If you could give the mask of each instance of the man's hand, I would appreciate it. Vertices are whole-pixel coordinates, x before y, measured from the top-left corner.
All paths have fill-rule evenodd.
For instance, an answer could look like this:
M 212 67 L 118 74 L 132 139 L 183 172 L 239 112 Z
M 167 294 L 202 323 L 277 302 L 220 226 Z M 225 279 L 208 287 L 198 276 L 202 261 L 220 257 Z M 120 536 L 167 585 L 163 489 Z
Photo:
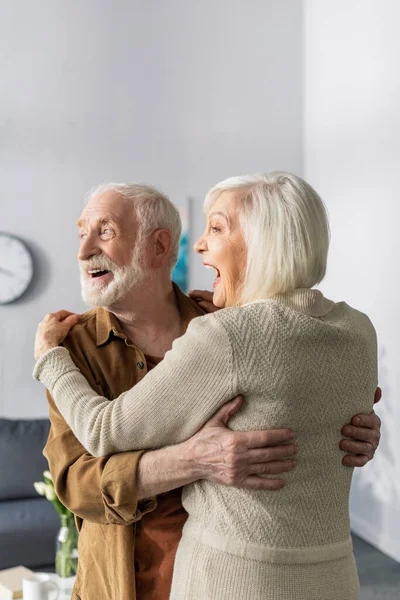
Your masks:
M 295 434 L 289 429 L 250 431 L 231 431 L 227 426 L 229 419 L 238 411 L 242 404 L 244 398 L 238 397 L 224 405 L 195 435 L 186 442 L 189 446 L 192 459 L 197 467 L 196 479 L 205 479 L 221 484 L 259 490 L 274 490 L 281 489 L 285 484 L 284 480 L 260 477 L 260 475 L 275 475 L 285 473 L 292 470 L 296 466 L 295 456 L 299 450 L 293 442 Z
M 79 320 L 79 315 L 63 310 L 58 311 L 58 312 L 46 314 L 43 320 L 39 323 L 35 338 L 34 354 L 37 361 L 46 351 L 59 345 L 65 338 L 68 334 L 70 330 Z
M 213 304 L 213 292 L 208 291 L 204 290 L 192 290 L 187 293 L 191 298 L 197 302 L 200 307 L 208 313 L 214 312 L 220 309 Z
M 362 467 L 372 459 L 379 444 L 380 438 L 381 420 L 373 411 L 369 414 L 361 414 L 355 415 L 352 419 L 351 424 L 345 425 L 342 430 L 343 435 L 350 439 L 342 439 L 340 443 L 340 448 L 346 452 L 351 453 L 343 457 L 342 462 L 344 466 Z M 375 393 L 374 403 L 380 402 L 382 394 L 382 390 L 378 387 Z
M 379 445 L 380 438 L 381 420 L 373 411 L 369 414 L 358 414 L 353 417 L 351 423 L 343 427 L 342 432 L 347 439 L 342 439 L 340 443 L 340 448 L 349 454 L 343 457 L 342 462 L 345 466 L 362 467 L 373 458 L 376 451 Z M 193 290 L 189 292 L 189 296 L 199 304 L 199 306 L 209 313 L 220 309 L 213 304 L 213 293 L 205 290 Z M 376 391 L 374 403 L 380 402 L 382 394 L 382 390 L 378 387 Z M 246 455 L 242 452 L 241 456 L 242 458 Z M 283 430 L 275 430 L 274 436 L 277 431 Z M 221 409 L 223 415 L 224 408 Z M 277 449 L 282 448 L 277 445 Z M 239 460 L 237 456 L 234 460 Z M 218 480 L 219 484 L 223 482 Z M 208 427 L 207 423 L 204 427 Z M 267 434 L 272 432 L 264 432 Z
M 239 409 L 242 404 L 243 398 L 239 396 L 226 404 L 191 438 L 180 444 L 144 453 L 139 460 L 137 475 L 137 497 L 141 499 L 148 498 L 191 483 L 201 479 L 205 479 L 221 484 L 260 490 L 280 490 L 285 484 L 284 479 L 265 479 L 262 475 L 278 475 L 292 470 L 296 463 L 294 458 L 298 450 L 293 442 L 294 433 L 288 429 L 243 432 L 230 430 L 227 426 L 228 421 Z

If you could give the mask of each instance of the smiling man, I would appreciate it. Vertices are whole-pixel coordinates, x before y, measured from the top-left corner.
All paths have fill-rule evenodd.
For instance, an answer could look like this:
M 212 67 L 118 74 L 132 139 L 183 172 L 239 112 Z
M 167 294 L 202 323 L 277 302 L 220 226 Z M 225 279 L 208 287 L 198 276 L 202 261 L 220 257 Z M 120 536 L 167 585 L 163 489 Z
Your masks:
M 79 530 L 79 568 L 73 595 L 73 600 L 168 600 L 175 554 L 186 515 L 180 502 L 181 486 L 199 479 L 272 492 L 285 484 L 282 479 L 261 477 L 284 473 L 294 468 L 297 449 L 293 441 L 294 434 L 287 429 L 258 432 L 232 432 L 226 426 L 229 419 L 240 407 L 240 397 L 229 403 L 189 440 L 179 445 L 150 452 L 127 452 L 104 458 L 93 458 L 77 440 L 48 394 L 52 427 L 45 450 L 58 494 L 62 502 L 76 514 Z M 214 309 L 209 295 L 199 292 L 200 305 L 183 294 L 171 281 L 171 271 L 177 260 L 181 227 L 178 211 L 167 197 L 152 187 L 135 184 L 107 184 L 92 192 L 78 222 L 80 240 L 79 260 L 83 298 L 93 309 L 82 315 L 64 341 L 74 360 L 93 388 L 111 401 L 140 381 L 164 356 L 176 338 L 185 332 L 190 320 L 205 313 L 200 307 Z M 343 441 L 343 449 L 355 453 L 343 459 L 345 464 L 360 465 L 372 457 L 379 439 L 379 420 L 374 414 L 359 416 L 361 426 L 348 435 L 356 441 Z M 222 278 L 226 267 L 220 265 Z M 61 320 L 65 315 L 61 312 L 56 316 Z
M 95 201 L 89 202 L 77 224 L 81 242 L 78 256 L 81 275 L 81 286 L 83 299 L 88 304 L 94 306 L 112 306 L 128 293 L 132 288 L 137 288 L 145 279 L 143 264 L 142 248 L 139 243 L 135 244 L 138 234 L 138 229 L 132 213 L 131 207 L 128 203 L 122 204 L 118 193 L 111 190 L 104 193 Z M 108 247 L 108 254 L 101 252 L 87 255 L 87 241 L 93 229 L 100 232 L 100 238 L 104 246 Z M 112 204 L 117 204 L 115 209 L 109 208 Z M 100 217 L 105 213 L 108 217 Z

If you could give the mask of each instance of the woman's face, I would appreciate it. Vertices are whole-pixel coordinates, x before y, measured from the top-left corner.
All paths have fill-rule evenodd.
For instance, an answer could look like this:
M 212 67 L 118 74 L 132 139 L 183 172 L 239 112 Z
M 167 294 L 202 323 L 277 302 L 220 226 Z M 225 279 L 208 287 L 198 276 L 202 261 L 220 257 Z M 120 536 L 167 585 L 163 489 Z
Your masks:
M 239 216 L 237 208 L 237 202 L 232 191 L 225 191 L 220 195 L 208 214 L 206 230 L 203 235 L 194 246 L 195 251 L 202 255 L 203 264 L 216 269 L 216 278 L 213 284 L 214 292 L 213 303 L 220 308 L 237 305 L 245 275 L 247 255 L 246 246 L 239 222 Z

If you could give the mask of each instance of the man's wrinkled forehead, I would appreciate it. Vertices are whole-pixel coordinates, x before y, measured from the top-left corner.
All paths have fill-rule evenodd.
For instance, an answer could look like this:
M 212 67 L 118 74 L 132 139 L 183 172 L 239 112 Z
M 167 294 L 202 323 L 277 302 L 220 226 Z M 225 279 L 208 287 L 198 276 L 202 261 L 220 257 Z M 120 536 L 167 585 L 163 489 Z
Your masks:
M 135 212 L 131 202 L 125 199 L 118 193 L 114 191 L 108 191 L 91 198 L 83 210 L 77 222 L 79 228 L 93 224 L 106 224 L 113 223 L 120 226 L 125 225 L 131 226 L 135 224 Z

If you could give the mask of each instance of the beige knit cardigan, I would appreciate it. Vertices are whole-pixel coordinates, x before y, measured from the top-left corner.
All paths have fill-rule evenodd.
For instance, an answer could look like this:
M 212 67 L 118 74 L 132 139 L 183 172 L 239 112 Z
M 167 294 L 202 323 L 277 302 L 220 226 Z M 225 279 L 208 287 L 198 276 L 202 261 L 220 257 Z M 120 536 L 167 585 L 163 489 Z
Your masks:
M 287 485 L 279 492 L 265 492 L 226 487 L 201 480 L 184 488 L 183 502 L 189 516 L 177 554 L 171 598 L 178 600 L 356 600 L 359 596 L 357 574 L 353 558 L 349 526 L 348 503 L 352 469 L 342 466 L 339 445 L 342 424 L 349 421 L 354 413 L 371 411 L 377 380 L 377 352 L 375 331 L 369 319 L 343 302 L 335 304 L 316 290 L 304 289 L 194 319 L 183 337 L 176 340 L 162 362 L 133 388 L 111 402 L 91 389 L 63 347 L 50 350 L 36 364 L 34 375 L 48 387 L 59 409 L 81 443 L 95 456 L 136 449 L 157 448 L 187 440 L 225 402 L 239 393 L 245 395 L 245 404 L 229 425 L 236 430 L 289 427 L 295 430 L 299 451 L 297 468 L 284 476 Z

